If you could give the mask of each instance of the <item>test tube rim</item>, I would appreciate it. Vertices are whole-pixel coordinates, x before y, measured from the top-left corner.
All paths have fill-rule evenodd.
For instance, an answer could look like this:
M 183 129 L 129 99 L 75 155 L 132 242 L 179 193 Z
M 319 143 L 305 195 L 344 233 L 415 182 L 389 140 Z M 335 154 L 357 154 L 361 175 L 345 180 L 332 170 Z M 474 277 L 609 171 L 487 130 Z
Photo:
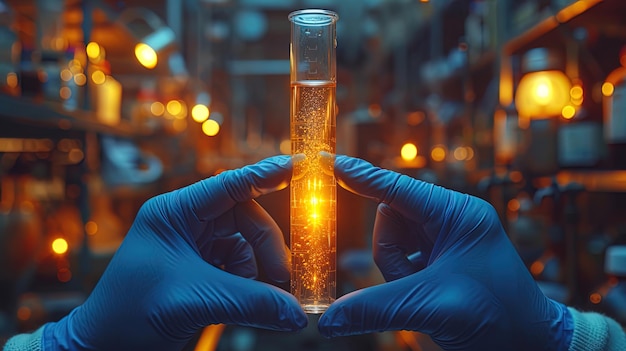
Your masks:
M 304 9 L 298 10 L 292 12 L 288 15 L 288 19 L 292 22 L 296 24 L 312 26 L 320 25 L 320 26 L 332 24 L 336 22 L 339 18 L 338 14 L 334 11 L 322 9 Z M 309 15 L 326 16 L 328 20 L 320 21 L 322 20 L 314 21 L 308 21 L 298 18 L 302 15 Z

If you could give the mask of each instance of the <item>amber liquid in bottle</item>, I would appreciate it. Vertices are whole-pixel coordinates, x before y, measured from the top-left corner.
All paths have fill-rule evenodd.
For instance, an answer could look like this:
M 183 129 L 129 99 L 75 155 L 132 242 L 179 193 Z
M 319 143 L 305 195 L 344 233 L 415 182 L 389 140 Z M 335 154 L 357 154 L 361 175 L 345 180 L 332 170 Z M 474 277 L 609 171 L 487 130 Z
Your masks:
M 290 188 L 290 234 L 292 257 L 291 291 L 307 313 L 322 313 L 335 300 L 336 286 L 336 183 L 332 163 L 320 156 L 320 152 L 335 153 L 335 132 L 336 128 L 335 111 L 335 81 L 303 81 L 291 83 L 292 104 L 291 119 L 291 132 L 292 154 L 305 154 L 305 160 L 295 165 Z

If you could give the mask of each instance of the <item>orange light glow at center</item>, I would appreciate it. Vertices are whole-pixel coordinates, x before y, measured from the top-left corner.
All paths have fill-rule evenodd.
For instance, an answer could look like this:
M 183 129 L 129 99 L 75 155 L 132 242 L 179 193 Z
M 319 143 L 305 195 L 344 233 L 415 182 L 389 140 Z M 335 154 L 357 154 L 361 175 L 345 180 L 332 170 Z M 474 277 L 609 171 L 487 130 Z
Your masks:
M 56 238 L 52 243 L 52 250 L 57 254 L 63 254 L 67 252 L 69 247 L 69 246 L 66 240 L 62 238 Z

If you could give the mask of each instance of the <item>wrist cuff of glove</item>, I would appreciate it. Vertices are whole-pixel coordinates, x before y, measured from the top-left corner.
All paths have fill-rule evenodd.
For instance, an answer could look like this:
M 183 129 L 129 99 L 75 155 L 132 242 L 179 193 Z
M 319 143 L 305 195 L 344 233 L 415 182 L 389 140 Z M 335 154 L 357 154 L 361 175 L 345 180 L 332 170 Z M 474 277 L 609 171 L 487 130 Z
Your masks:
M 592 312 L 581 312 L 569 307 L 574 323 L 574 330 L 570 346 L 568 351 L 609 351 L 626 350 L 626 336 L 623 330 L 617 322 L 610 318 L 598 313 Z
M 2 350 L 5 351 L 43 351 L 43 343 L 42 341 L 43 331 L 46 325 L 44 325 L 32 333 L 28 333 L 20 334 L 16 335 L 9 339 L 5 345 Z

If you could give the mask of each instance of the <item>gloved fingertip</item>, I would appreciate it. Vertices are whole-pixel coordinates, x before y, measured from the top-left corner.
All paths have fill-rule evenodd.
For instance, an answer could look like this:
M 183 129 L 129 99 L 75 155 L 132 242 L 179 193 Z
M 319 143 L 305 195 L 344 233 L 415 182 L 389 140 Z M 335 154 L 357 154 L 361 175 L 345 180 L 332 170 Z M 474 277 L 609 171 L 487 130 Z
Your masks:
M 320 334 L 321 335 L 326 338 L 331 338 L 346 335 L 344 332 L 345 320 L 346 320 L 342 312 L 336 312 L 338 311 L 342 311 L 342 309 L 333 308 L 326 311 L 319 319 L 317 327 Z
M 292 155 L 291 160 L 292 161 L 294 165 L 302 162 L 306 159 L 306 155 L 302 153 L 300 153 Z
M 302 178 L 304 176 L 306 168 L 305 159 L 306 161 L 306 155 L 304 154 L 296 154 L 291 157 L 292 165 L 292 176 L 291 181 L 297 180 Z
M 334 176 L 334 154 L 325 151 L 321 151 L 320 153 L 319 151 L 320 161 L 320 165 L 322 172 L 328 176 Z
M 294 318 L 297 329 L 298 330 L 304 329 L 308 324 L 308 320 L 307 316 L 303 310 L 299 309 L 300 310 L 297 310 L 294 316 L 296 318 Z
M 322 316 L 318 322 L 318 323 L 317 327 L 320 334 L 321 335 L 326 338 L 331 338 L 332 336 L 332 331 L 328 326 L 327 324 L 322 321 L 325 321 L 327 319 L 324 319 L 324 315 L 322 315 Z
M 283 316 L 287 322 L 286 326 L 285 331 L 298 331 L 304 329 L 308 324 L 308 318 L 306 314 L 302 308 L 297 304 L 288 307 L 289 311 L 285 311 L 286 315 Z

